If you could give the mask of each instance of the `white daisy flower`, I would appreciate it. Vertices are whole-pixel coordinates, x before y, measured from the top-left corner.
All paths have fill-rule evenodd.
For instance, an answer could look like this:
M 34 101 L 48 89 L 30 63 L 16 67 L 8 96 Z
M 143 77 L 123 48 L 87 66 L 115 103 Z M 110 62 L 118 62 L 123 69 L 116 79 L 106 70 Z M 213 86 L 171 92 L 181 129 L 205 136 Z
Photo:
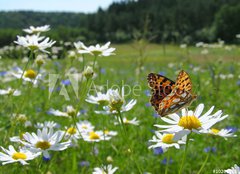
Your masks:
M 205 133 L 213 135 L 215 135 L 225 138 L 225 139 L 231 137 L 237 137 L 237 135 L 233 135 L 235 134 L 229 129 L 223 129 L 219 130 L 219 129 L 212 128 L 208 130 L 204 130 L 200 132 L 203 133 Z
M 97 92 L 97 96 L 89 95 L 87 97 L 86 101 L 93 104 L 96 104 L 104 106 L 104 105 L 108 105 L 110 99 L 108 94 L 109 90 L 108 91 L 106 94 L 100 93 L 102 92 Z
M 177 138 L 179 137 L 175 137 L 175 134 L 171 134 L 165 133 L 161 134 L 160 132 L 155 132 L 155 134 L 151 140 L 148 141 L 151 142 L 156 143 L 156 144 L 149 146 L 149 149 L 160 147 L 163 149 L 163 152 L 167 151 L 169 147 L 175 147 L 176 149 L 180 149 L 180 145 L 185 144 L 186 142 L 186 136 L 185 136 L 180 139 Z
M 240 172 L 240 167 L 235 164 L 234 166 L 229 169 L 225 170 L 225 173 L 230 174 L 239 174 Z
M 208 130 L 209 129 L 215 124 L 221 121 L 227 117 L 229 116 L 227 115 L 222 116 L 222 111 L 220 110 L 213 114 L 212 113 L 214 106 L 212 106 L 205 114 L 201 114 L 204 108 L 204 104 L 199 104 L 194 112 L 190 110 L 188 112 L 185 108 L 183 109 L 182 110 L 182 116 L 180 116 L 176 113 L 168 115 L 169 118 L 163 117 L 160 118 L 165 122 L 169 124 L 170 125 L 154 125 L 157 127 L 162 129 L 164 129 L 159 131 L 161 132 L 178 133 L 179 136 L 188 134 L 193 131 L 193 132 L 200 133 L 204 130 Z
M 36 125 L 35 123 L 35 128 L 40 129 L 45 128 L 43 127 L 50 128 L 58 128 L 61 126 L 59 124 L 53 121 L 46 121 L 43 123 L 39 123 L 39 121 Z
M 115 48 L 109 48 L 110 44 L 110 42 L 107 42 L 105 45 L 101 46 L 98 44 L 95 46 L 91 46 L 87 47 L 83 44 L 80 44 L 81 48 L 81 49 L 78 50 L 78 53 L 83 54 L 87 53 L 95 56 L 107 56 L 114 55 L 113 51 L 115 51 Z
M 38 35 L 32 35 L 30 36 L 28 35 L 24 37 L 22 36 L 17 36 L 17 41 L 14 41 L 14 43 L 15 43 L 22 46 L 27 48 L 33 51 L 39 50 L 46 53 L 50 53 L 45 49 L 52 47 L 53 43 L 54 45 L 56 41 L 53 41 L 48 38 L 42 37 Z
M 92 174 L 114 174 L 118 169 L 118 167 L 116 167 L 112 168 L 114 167 L 110 164 L 106 166 L 98 167 L 94 168 L 94 170 Z
M 107 136 L 116 136 L 118 134 L 117 131 L 114 131 L 104 130 L 104 135 Z
M 92 132 L 94 129 L 94 127 L 89 121 L 85 120 L 84 121 L 80 121 L 77 123 L 77 127 L 78 129 L 81 133 L 86 132 Z
M 40 152 L 36 153 L 32 153 L 31 151 L 24 149 L 19 149 L 19 151 L 16 151 L 12 145 L 11 146 L 10 144 L 9 149 L 4 149 L 6 148 L 1 147 L 2 149 L 5 153 L 0 152 L 0 160 L 2 163 L 2 165 L 8 164 L 10 163 L 19 162 L 23 165 L 27 165 L 29 163 L 25 162 L 33 159 L 37 157 L 41 154 Z
M 74 143 L 76 143 L 78 139 L 82 138 L 81 137 L 81 134 L 80 134 L 78 129 L 76 127 L 72 126 L 68 128 L 66 127 L 65 126 L 66 129 L 64 133 L 65 135 L 65 139 L 69 140 Z
M 74 45 L 77 50 L 83 50 L 87 48 L 84 44 L 83 42 L 79 41 L 78 42 L 74 42 Z
M 19 79 L 21 79 L 21 78 L 25 81 L 33 83 L 34 85 L 38 84 L 39 80 L 42 80 L 42 76 L 41 74 L 37 74 L 37 72 L 33 71 L 35 70 L 29 69 L 23 72 L 23 70 L 19 68 L 16 68 L 16 72 L 12 72 L 12 75 Z
M 109 89 L 108 93 L 109 97 L 109 105 L 103 107 L 104 111 L 95 111 L 95 113 L 100 114 L 117 114 L 119 112 L 125 112 L 131 110 L 136 103 L 136 100 L 133 99 L 129 102 L 127 104 L 124 98 L 124 88 L 123 86 L 122 90 L 121 94 L 120 94 L 118 89 L 114 89 L 116 90 Z
M 2 89 L 0 89 L 0 95 L 10 95 L 17 96 L 21 95 L 21 91 L 10 88 L 6 89 L 8 90 Z
M 110 140 L 112 136 L 107 135 L 102 131 L 90 131 L 92 132 L 88 132 L 82 133 L 82 137 L 84 141 L 91 142 L 98 142 L 104 140 L 102 141 L 106 140 Z
M 44 157 L 48 158 L 50 157 L 48 151 L 61 151 L 67 149 L 70 144 L 70 142 L 69 141 L 65 142 L 61 142 L 63 138 L 64 134 L 64 132 L 60 131 L 53 132 L 53 129 L 43 128 L 42 130 L 38 129 L 37 132 L 37 134 L 33 133 L 28 133 L 28 132 L 23 134 L 23 140 L 21 140 L 21 143 L 31 150 L 33 152 L 42 152 Z
M 62 111 L 56 110 L 51 108 L 48 112 L 48 114 L 49 114 L 56 116 L 67 117 L 72 118 L 70 117 L 76 116 L 76 111 L 73 107 L 73 106 L 70 105 L 66 107 L 66 111 Z M 78 116 L 81 114 L 78 112 L 77 115 Z
M 130 126 L 130 124 L 138 126 L 136 125 L 139 125 L 139 119 L 138 121 L 136 117 L 135 117 L 131 120 L 129 120 L 125 117 L 123 117 L 123 123 L 127 125 L 129 124 Z M 118 122 L 113 123 L 116 125 L 120 123 Z M 121 119 L 119 118 L 118 118 L 119 120 Z
M 36 27 L 32 26 L 28 27 L 30 28 L 24 29 L 22 30 L 25 32 L 31 34 L 35 34 L 43 32 L 46 32 L 50 30 L 50 25 L 46 25 L 42 26 Z

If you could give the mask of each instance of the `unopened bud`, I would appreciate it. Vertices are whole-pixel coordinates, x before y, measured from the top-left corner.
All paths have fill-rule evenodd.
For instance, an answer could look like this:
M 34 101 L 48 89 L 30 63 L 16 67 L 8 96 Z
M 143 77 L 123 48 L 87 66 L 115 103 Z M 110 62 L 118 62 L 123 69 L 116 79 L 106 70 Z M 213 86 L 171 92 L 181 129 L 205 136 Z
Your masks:
M 89 66 L 87 66 L 83 73 L 84 76 L 88 79 L 92 78 L 92 77 L 94 73 L 93 68 Z

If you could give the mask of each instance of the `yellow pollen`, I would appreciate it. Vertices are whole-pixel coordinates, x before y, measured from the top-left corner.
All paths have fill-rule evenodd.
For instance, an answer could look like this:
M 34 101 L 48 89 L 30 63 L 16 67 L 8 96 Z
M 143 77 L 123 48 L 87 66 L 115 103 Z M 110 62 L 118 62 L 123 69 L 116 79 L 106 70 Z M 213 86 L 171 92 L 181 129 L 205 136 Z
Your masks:
M 214 134 L 218 134 L 220 130 L 213 128 L 212 127 L 211 132 Z
M 89 133 L 90 139 L 95 140 L 96 139 L 100 139 L 100 136 L 94 132 L 91 132 Z
M 179 122 L 179 123 L 177 124 L 185 129 L 190 129 L 188 130 L 197 129 L 200 127 L 201 127 L 201 123 L 197 117 L 193 116 L 185 116 L 181 117 L 181 118 Z
M 76 128 L 72 127 L 68 129 L 67 132 L 68 133 L 72 135 L 73 135 L 77 132 Z
M 174 136 L 173 134 L 165 134 L 162 139 L 163 144 L 164 143 L 169 144 L 173 143 L 173 140 L 172 140 Z
M 36 78 L 37 74 L 34 70 L 30 69 L 28 71 L 27 69 L 24 73 L 24 77 L 32 79 Z
M 12 158 L 15 160 L 22 159 L 26 159 L 27 158 L 26 154 L 19 152 L 15 152 L 14 154 L 13 152 Z
M 43 150 L 45 150 L 51 147 L 51 144 L 49 142 L 45 141 L 38 141 L 35 146 L 35 147 L 40 148 Z

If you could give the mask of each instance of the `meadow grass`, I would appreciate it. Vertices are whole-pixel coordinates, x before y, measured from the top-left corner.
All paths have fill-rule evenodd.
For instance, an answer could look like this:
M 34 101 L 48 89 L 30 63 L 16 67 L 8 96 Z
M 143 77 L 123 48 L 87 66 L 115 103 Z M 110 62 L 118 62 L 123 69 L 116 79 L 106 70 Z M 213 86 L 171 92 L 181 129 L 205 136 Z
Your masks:
M 142 67 L 138 67 L 139 54 L 132 44 L 124 44 L 122 45 L 113 45 L 116 49 L 116 56 L 102 57 L 98 57 L 97 76 L 93 80 L 94 84 L 98 86 L 109 84 L 109 88 L 114 85 L 122 86 L 123 82 L 131 87 L 131 88 L 138 84 L 141 88 L 137 95 L 130 94 L 125 100 L 136 99 L 137 103 L 131 110 L 122 114 L 130 119 L 136 116 L 140 123 L 138 126 L 130 125 L 126 125 L 126 135 L 123 131 L 120 125 L 114 125 L 114 115 L 100 115 L 93 112 L 96 110 L 101 110 L 100 106 L 95 106 L 84 101 L 84 98 L 78 100 L 71 86 L 66 86 L 70 100 L 66 100 L 58 91 L 54 91 L 50 99 L 47 83 L 36 88 L 28 87 L 28 85 L 19 84 L 19 80 L 15 80 L 8 82 L 2 82 L 0 85 L 1 89 L 5 89 L 10 86 L 18 89 L 22 91 L 22 95 L 18 97 L 1 96 L 1 115 L 0 119 L 1 129 L 1 135 L 0 142 L 3 147 L 13 144 L 17 147 L 17 143 L 10 142 L 9 138 L 25 132 L 36 132 L 36 128 L 32 126 L 28 127 L 24 127 L 24 121 L 13 119 L 12 114 L 18 112 L 26 115 L 28 119 L 34 126 L 37 122 L 54 121 L 61 125 L 60 129 L 64 130 L 65 126 L 69 127 L 73 123 L 71 119 L 49 115 L 47 111 L 51 108 L 62 110 L 64 106 L 71 105 L 76 108 L 87 112 L 79 117 L 80 120 L 88 120 L 99 130 L 107 129 L 117 131 L 119 134 L 108 141 L 103 141 L 96 143 L 89 143 L 79 139 L 77 147 L 71 147 L 64 151 L 58 152 L 49 152 L 53 156 L 49 161 L 45 161 L 40 157 L 31 161 L 27 167 L 17 163 L 0 166 L 0 173 L 67 173 L 92 173 L 94 167 L 112 163 L 115 166 L 119 167 L 117 173 L 126 174 L 148 172 L 154 174 L 165 173 L 167 153 L 157 155 L 148 149 L 149 144 L 148 140 L 152 138 L 154 130 L 158 129 L 152 125 L 163 123 L 160 118 L 156 117 L 154 109 L 149 104 L 150 97 L 145 94 L 151 91 L 148 86 L 146 77 L 150 72 L 161 73 L 175 81 L 179 71 L 183 69 L 190 75 L 193 85 L 193 92 L 197 94 L 198 98 L 189 108 L 194 109 L 200 102 L 205 104 L 205 112 L 212 106 L 216 106 L 214 111 L 223 110 L 224 115 L 228 113 L 229 117 L 214 127 L 221 128 L 228 126 L 239 128 L 240 121 L 239 117 L 240 111 L 239 103 L 240 91 L 240 48 L 236 46 L 230 51 L 220 48 L 209 49 L 209 53 L 205 55 L 201 54 L 202 48 L 190 47 L 186 49 L 182 49 L 175 45 L 167 45 L 164 53 L 162 45 L 152 44 L 146 46 L 145 57 L 146 59 Z M 203 134 L 192 134 L 191 137 L 194 141 L 190 141 L 183 169 L 183 173 L 197 173 L 208 155 L 208 160 L 201 173 L 213 173 L 213 169 L 226 169 L 240 162 L 239 150 L 240 144 L 239 138 L 229 138 L 226 140 L 220 137 Z M 68 79 L 65 75 L 66 71 L 71 67 L 75 67 L 80 73 L 83 69 L 82 62 L 75 60 L 71 61 L 65 57 L 65 59 L 53 60 L 48 61 L 42 68 L 46 73 L 61 74 L 61 79 Z M 173 149 L 169 149 L 170 161 L 168 173 L 177 173 L 183 157 L 184 149 L 179 150 Z M 17 65 L 23 68 L 24 64 L 21 59 L 15 60 L 11 60 L 6 57 L 2 57 L 0 66 L 2 71 L 9 71 L 12 67 Z M 213 147 L 217 149 L 212 152 L 203 152 L 206 147 Z M 85 56 L 86 64 L 94 59 L 90 56 Z M 83 161 L 88 161 L 89 165 L 82 165 Z M 141 69 L 139 73 L 135 73 L 137 68 Z M 33 60 L 29 67 L 34 67 Z M 227 76 L 222 78 L 220 73 Z M 239 130 L 235 134 L 239 136 Z M 228 77 L 229 73 L 234 76 Z M 113 160 L 109 160 L 109 155 Z

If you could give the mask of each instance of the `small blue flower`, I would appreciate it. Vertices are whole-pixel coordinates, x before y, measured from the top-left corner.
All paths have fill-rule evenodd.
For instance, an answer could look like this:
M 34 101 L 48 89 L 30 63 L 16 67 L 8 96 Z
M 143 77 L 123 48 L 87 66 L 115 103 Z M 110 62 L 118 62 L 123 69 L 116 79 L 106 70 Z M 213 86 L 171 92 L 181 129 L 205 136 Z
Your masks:
M 240 86 L 240 80 L 238 80 L 237 83 L 238 86 Z
M 154 118 L 158 118 L 159 117 L 158 113 L 154 112 L 153 115 Z
M 145 104 L 146 107 L 150 107 L 151 105 L 149 102 Z
M 145 95 L 147 96 L 151 96 L 150 90 L 144 90 Z
M 101 68 L 100 71 L 100 73 L 105 74 L 106 74 L 106 69 L 105 68 Z
M 7 73 L 7 71 L 1 71 L 0 74 L 0 76 L 5 76 Z
M 165 158 L 160 162 L 165 165 L 167 164 L 168 161 L 168 165 L 169 164 L 172 164 L 173 162 L 173 161 L 170 157 L 170 159 L 171 160 L 167 161 L 167 158 Z
M 162 148 L 161 147 L 157 147 L 153 149 L 154 156 L 155 155 L 159 155 L 164 153 Z
M 204 152 L 209 153 L 207 152 L 211 152 L 215 153 L 217 151 L 216 147 L 206 147 L 205 149 L 204 147 Z
M 72 82 L 68 79 L 64 80 L 62 80 L 61 83 L 66 86 L 70 85 L 71 83 Z
M 85 114 L 87 113 L 87 110 L 82 109 L 81 111 L 80 109 L 80 113 L 84 115 Z
M 166 74 L 166 72 L 165 71 L 161 71 L 157 73 L 160 75 L 165 76 Z
M 227 126 L 226 125 L 226 129 L 231 131 L 231 133 L 233 133 L 237 132 L 238 128 L 237 127 Z
M 47 158 L 43 156 L 43 161 L 47 162 L 51 160 L 51 156 L 48 158 Z
M 89 167 L 90 165 L 91 164 L 87 161 L 82 161 L 78 164 L 82 167 Z

